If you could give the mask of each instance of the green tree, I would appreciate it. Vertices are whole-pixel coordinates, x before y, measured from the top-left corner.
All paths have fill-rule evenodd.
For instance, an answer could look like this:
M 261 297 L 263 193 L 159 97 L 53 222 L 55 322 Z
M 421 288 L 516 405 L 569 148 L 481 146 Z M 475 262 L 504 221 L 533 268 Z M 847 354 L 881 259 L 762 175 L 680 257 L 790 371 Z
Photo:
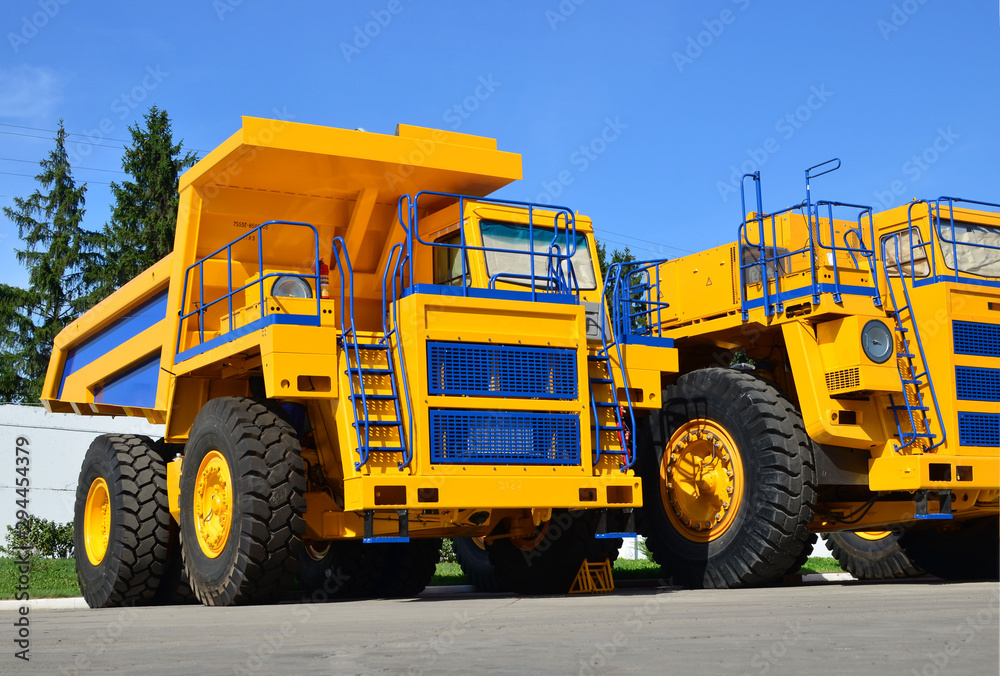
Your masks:
M 133 145 L 125 150 L 121 165 L 130 178 L 120 183 L 111 183 L 111 189 L 115 200 L 111 220 L 101 232 L 101 265 L 91 272 L 96 285 L 95 302 L 104 298 L 172 251 L 178 206 L 178 180 L 181 173 L 198 160 L 194 152 L 184 153 L 182 140 L 174 144 L 169 114 L 153 105 L 144 116 L 144 125 L 129 126 Z
M 39 399 L 55 336 L 82 312 L 86 304 L 88 288 L 83 273 L 94 261 L 95 234 L 82 229 L 86 184 L 76 187 L 65 147 L 66 133 L 60 120 L 55 149 L 39 165 L 43 168 L 36 178 L 40 186 L 27 198 L 14 198 L 15 207 L 4 207 L 3 212 L 17 227 L 24 249 L 15 249 L 17 259 L 28 271 L 28 289 L 0 284 L 0 401 L 33 402 Z
M 628 263 L 636 260 L 636 258 L 631 252 L 627 245 L 623 251 L 614 248 L 609 261 L 607 254 L 606 246 L 602 242 L 598 240 L 596 244 L 602 279 L 607 283 L 607 271 L 609 266 L 616 263 Z

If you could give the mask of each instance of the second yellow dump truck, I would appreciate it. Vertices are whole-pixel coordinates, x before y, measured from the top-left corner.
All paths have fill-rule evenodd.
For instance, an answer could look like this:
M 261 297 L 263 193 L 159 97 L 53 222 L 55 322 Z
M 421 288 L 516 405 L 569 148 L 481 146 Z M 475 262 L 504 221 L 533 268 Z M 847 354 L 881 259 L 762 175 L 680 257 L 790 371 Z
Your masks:
M 878 214 L 866 206 L 812 199 L 809 181 L 841 166 L 837 159 L 806 171 L 807 200 L 790 208 L 766 214 L 761 206 L 760 173 L 743 176 L 757 207 L 744 215 L 736 242 L 671 261 L 625 269 L 621 295 L 633 299 L 634 321 L 675 342 L 682 374 L 662 392 L 662 408 L 639 424 L 639 471 L 644 487 L 643 529 L 653 555 L 678 581 L 695 586 L 732 586 L 773 580 L 780 551 L 798 557 L 790 571 L 807 556 L 815 533 L 827 533 L 840 563 L 860 577 L 883 578 L 928 572 L 950 579 L 997 578 L 1000 562 L 1000 205 L 946 197 L 912 203 Z
M 56 340 L 42 398 L 48 410 L 89 415 L 135 415 L 163 426 L 163 439 L 108 435 L 96 439 L 83 461 L 76 502 L 76 564 L 84 597 L 91 606 L 166 602 L 192 594 L 209 606 L 267 602 L 280 598 L 296 578 L 316 598 L 412 595 L 421 591 L 434 572 L 442 537 L 461 537 L 466 567 L 518 592 L 566 592 L 585 561 L 613 560 L 642 500 L 632 429 L 636 413 L 656 406 L 662 374 L 676 372 L 677 354 L 668 338 L 641 344 L 617 340 L 602 309 L 603 284 L 590 220 L 571 210 L 488 198 L 488 194 L 521 177 L 520 155 L 499 151 L 492 139 L 401 125 L 394 136 L 245 117 L 241 129 L 182 176 L 175 251 L 69 326 Z M 646 388 L 649 398 L 632 397 L 630 388 Z

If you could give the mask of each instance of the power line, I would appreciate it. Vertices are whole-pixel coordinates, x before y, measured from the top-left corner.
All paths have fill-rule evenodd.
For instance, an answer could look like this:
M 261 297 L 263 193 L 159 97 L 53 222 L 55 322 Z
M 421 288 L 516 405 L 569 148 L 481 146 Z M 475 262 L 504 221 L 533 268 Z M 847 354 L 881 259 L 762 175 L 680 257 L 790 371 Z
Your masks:
M 51 137 L 33 135 L 16 132 L 12 132 L 0 130 L 0 134 L 4 134 L 45 140 L 51 140 Z M 122 146 L 116 146 L 87 141 L 86 143 L 91 146 L 111 148 L 120 150 Z M 70 141 L 74 143 L 82 144 L 82 141 Z
M 596 235 L 600 229 L 600 231 L 609 233 L 616 236 L 623 237 L 637 241 L 642 242 L 663 248 L 672 249 L 686 253 L 697 253 L 694 251 L 688 250 L 683 248 L 643 239 L 628 235 L 618 232 L 603 228 L 599 228 L 595 227 L 594 230 Z
M 101 172 L 126 174 L 126 172 L 118 170 L 111 170 L 98 168 L 75 166 L 71 169 L 76 170 L 101 171 Z M 36 161 L 13 158 L 8 158 L 0 157 L 0 160 L 36 164 Z
M 45 129 L 5 123 L 0 123 L 0 126 L 53 133 L 58 133 L 58 130 Z M 119 141 L 125 143 L 133 143 L 132 139 L 123 139 L 111 137 L 103 137 L 99 140 Z M 65 132 L 69 136 L 81 136 L 89 140 L 91 136 L 84 134 L 69 132 Z M 188 149 L 207 154 L 208 151 L 192 148 Z M 48 138 L 46 137 L 40 137 L 30 136 L 33 138 Z M 3 132 L 6 133 L 13 133 L 11 132 Z M 73 141 L 79 143 L 79 141 Z
M 0 174 L 4 175 L 17 176 L 32 178 L 36 178 L 36 176 L 28 174 L 17 173 L 0 171 Z M 107 185 L 111 185 L 110 182 L 97 181 L 87 180 L 86 179 L 79 182 L 85 183 L 89 183 Z

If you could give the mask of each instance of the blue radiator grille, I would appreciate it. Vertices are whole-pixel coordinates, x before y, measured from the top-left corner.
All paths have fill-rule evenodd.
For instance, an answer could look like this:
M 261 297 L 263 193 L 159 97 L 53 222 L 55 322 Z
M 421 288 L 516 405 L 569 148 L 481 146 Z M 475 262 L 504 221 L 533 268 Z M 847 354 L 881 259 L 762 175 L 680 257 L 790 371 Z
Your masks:
M 523 412 L 449 410 L 432 409 L 429 413 L 431 462 L 437 464 L 518 464 L 575 465 L 581 462 L 580 420 L 578 414 L 562 414 Z
M 994 447 L 1000 446 L 1000 414 L 986 413 L 958 412 L 959 430 L 959 445 L 964 446 L 971 446 Z
M 1000 402 L 1000 369 L 956 366 L 956 387 L 958 400 L 964 400 L 994 402 Z
M 960 321 L 953 322 L 954 344 L 956 354 L 995 357 L 1000 357 L 1000 325 Z
M 440 342 L 428 342 L 428 390 L 430 395 L 483 396 L 558 399 L 575 399 L 577 394 L 577 356 L 574 350 L 568 349 Z

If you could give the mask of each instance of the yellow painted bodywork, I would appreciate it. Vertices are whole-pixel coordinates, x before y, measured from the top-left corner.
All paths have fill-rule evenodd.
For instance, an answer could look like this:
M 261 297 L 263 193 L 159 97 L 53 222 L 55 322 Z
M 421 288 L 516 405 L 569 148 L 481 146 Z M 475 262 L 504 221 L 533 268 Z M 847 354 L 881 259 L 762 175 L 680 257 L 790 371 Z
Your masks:
M 598 270 L 594 288 L 581 289 L 572 304 L 506 298 L 504 292 L 524 292 L 526 287 L 502 278 L 494 283 L 499 294 L 472 296 L 417 292 L 400 299 L 390 320 L 384 317 L 393 246 L 406 242 L 398 205 L 399 197 L 427 191 L 482 197 L 521 177 L 521 156 L 498 150 L 493 139 L 403 125 L 389 135 L 246 117 L 241 128 L 181 177 L 175 252 L 72 324 L 56 341 L 43 398 L 49 410 L 140 415 L 163 425 L 168 443 L 185 444 L 196 416 L 208 400 L 224 396 L 263 397 L 305 406 L 312 431 L 301 441 L 310 479 L 306 513 L 307 537 L 312 540 L 359 537 L 365 510 L 376 510 L 375 534 L 398 528 L 397 510 L 409 510 L 411 532 L 428 536 L 455 533 L 484 535 L 503 518 L 530 525 L 555 508 L 640 507 L 642 486 L 632 470 L 621 471 L 622 456 L 610 453 L 620 441 L 617 434 L 593 433 L 589 378 L 600 341 L 588 340 L 584 303 L 600 304 L 602 284 Z M 434 464 L 429 457 L 428 414 L 437 409 L 559 413 L 577 417 L 581 426 L 579 464 Z M 570 399 L 431 396 L 427 389 L 427 345 L 429 341 L 568 348 L 576 354 L 577 395 Z M 405 373 L 411 405 L 399 402 L 406 438 L 412 429 L 412 460 L 401 468 L 402 453 L 376 449 L 359 469 L 358 404 L 352 400 L 344 329 L 353 310 L 355 332 L 348 339 L 373 342 L 383 339 L 384 320 L 397 331 L 392 339 L 397 380 Z M 482 246 L 481 219 L 528 224 L 528 210 L 514 205 L 463 201 L 426 193 L 419 198 L 419 236 L 430 242 L 463 228 L 469 245 Z M 622 403 L 630 392 L 637 410 L 658 409 L 662 378 L 678 370 L 677 350 L 625 344 L 610 359 Z M 67 355 L 127 317 L 128 311 L 158 294 L 166 294 L 164 318 L 122 344 L 63 379 Z M 95 404 L 93 389 L 159 354 L 158 370 L 146 370 L 156 396 L 145 406 Z M 416 285 L 437 284 L 433 250 L 416 244 L 409 259 Z M 314 298 L 274 297 L 273 286 L 280 275 L 301 275 Z M 483 252 L 468 255 L 469 287 L 485 290 L 491 285 Z M 175 459 L 166 466 L 170 513 L 178 520 L 181 462 Z M 590 219 L 576 214 L 576 232 L 584 236 L 590 260 L 597 262 L 597 251 Z M 534 227 L 556 227 L 556 212 L 537 208 L 530 217 Z M 327 296 L 317 300 L 317 258 L 329 267 Z M 341 274 L 332 242 L 340 237 L 354 275 Z M 400 441 L 394 429 L 380 428 L 374 446 L 397 447 Z M 361 361 L 384 368 L 386 352 L 366 351 Z M 365 376 L 371 393 L 389 394 L 388 383 Z M 342 304 L 341 285 L 353 282 L 353 306 Z M 205 489 L 206 500 L 220 492 L 221 478 Z M 393 412 L 368 409 L 373 420 L 390 418 Z M 209 555 L 215 535 L 207 533 L 202 549 Z M 604 453 L 595 465 L 595 435 Z
M 662 300 L 671 303 L 660 324 L 664 335 L 674 338 L 679 351 L 681 371 L 729 364 L 733 351 L 742 350 L 765 365 L 765 373 L 800 409 L 808 435 L 818 444 L 864 452 L 868 458 L 867 487 L 872 491 L 950 490 L 966 499 L 952 502 L 957 518 L 968 518 L 1000 510 L 996 497 L 1000 482 L 1000 445 L 959 446 L 957 411 L 998 413 L 997 402 L 957 401 L 955 366 L 1000 367 L 1000 358 L 954 354 L 952 327 L 954 320 L 1000 325 L 1000 288 L 947 279 L 923 286 L 907 285 L 928 364 L 915 359 L 917 371 L 929 371 L 942 412 L 939 421 L 926 388 L 921 394 L 930 408 L 927 425 L 943 443 L 927 453 L 920 442 L 902 448 L 889 400 L 899 404 L 904 391 L 895 357 L 876 365 L 861 350 L 861 330 L 870 319 L 881 320 L 893 331 L 892 305 L 880 259 L 877 266 L 880 307 L 870 295 L 844 293 L 839 301 L 826 290 L 812 299 L 812 271 L 807 251 L 785 259 L 777 284 L 768 270 L 767 292 L 792 296 L 768 316 L 762 305 L 764 288 L 759 270 L 744 280 L 749 310 L 744 320 L 741 303 L 740 248 L 735 242 L 664 263 L 660 267 Z M 794 251 L 808 245 L 806 218 L 796 212 L 777 217 L 773 234 L 767 219 L 763 245 Z M 873 290 L 873 276 L 866 259 L 860 256 L 857 265 L 845 252 L 836 253 L 840 285 Z M 877 505 L 856 525 L 896 523 L 913 519 L 913 503 L 904 503 L 902 508 Z M 873 215 L 875 240 L 907 228 L 907 206 Z M 833 253 L 816 247 L 816 282 L 830 284 L 834 281 Z M 1000 227 L 997 213 L 955 209 L 957 219 Z M 926 208 L 913 210 L 913 223 L 927 243 L 932 233 Z M 818 511 L 850 513 L 858 503 L 819 504 Z M 855 223 L 835 221 L 832 225 L 838 244 Z M 748 219 L 748 242 L 759 242 L 756 221 Z M 891 279 L 897 302 L 903 303 L 902 283 L 898 276 Z M 939 245 L 936 252 L 938 274 L 955 271 L 947 269 Z M 816 530 L 843 527 L 817 516 Z M 822 219 L 823 241 L 828 243 L 830 222 Z M 907 316 L 904 322 L 914 351 L 913 328 Z

